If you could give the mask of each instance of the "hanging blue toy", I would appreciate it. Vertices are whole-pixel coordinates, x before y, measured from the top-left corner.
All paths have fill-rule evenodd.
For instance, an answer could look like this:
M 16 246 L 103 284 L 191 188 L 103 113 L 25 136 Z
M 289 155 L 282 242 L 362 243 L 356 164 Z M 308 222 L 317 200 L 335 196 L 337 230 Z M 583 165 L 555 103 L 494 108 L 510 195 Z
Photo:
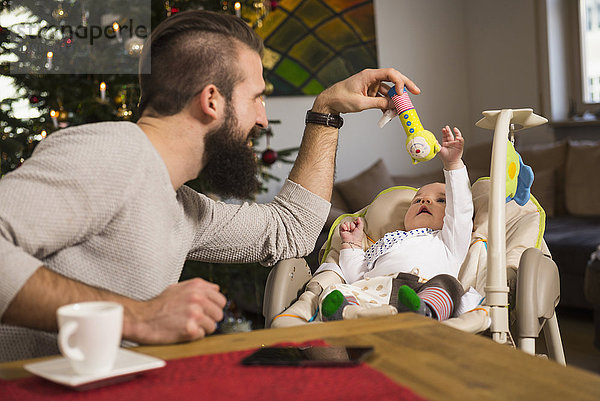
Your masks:
M 520 155 L 515 149 L 510 140 L 507 144 L 507 167 L 506 184 L 507 188 L 506 193 L 506 202 L 513 200 L 522 207 L 529 201 L 531 194 L 530 190 L 534 179 L 533 171 L 530 166 L 525 165 Z

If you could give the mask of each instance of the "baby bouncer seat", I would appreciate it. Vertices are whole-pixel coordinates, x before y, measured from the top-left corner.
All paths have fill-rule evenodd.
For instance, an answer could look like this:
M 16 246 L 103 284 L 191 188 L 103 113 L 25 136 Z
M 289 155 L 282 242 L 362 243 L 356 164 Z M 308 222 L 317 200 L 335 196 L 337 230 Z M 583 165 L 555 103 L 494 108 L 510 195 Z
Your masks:
M 507 137 L 514 132 L 514 123 L 526 129 L 546 121 L 532 113 L 531 109 L 487 111 L 477 125 L 482 128 L 495 128 L 490 178 L 482 178 L 473 183 L 474 224 L 468 253 L 457 277 L 466 291 L 471 287 L 486 296 L 480 306 L 443 322 L 448 325 L 467 332 L 476 333 L 488 330 L 495 342 L 511 343 L 527 353 L 536 354 L 535 341 L 543 330 L 549 357 L 565 366 L 565 361 L 555 309 L 559 301 L 560 290 L 558 270 L 543 239 L 545 224 L 545 212 L 533 195 L 524 202 L 506 201 L 506 176 L 514 173 L 510 165 L 507 171 Z M 311 323 L 318 319 L 319 296 L 330 285 L 343 283 L 343 278 L 331 271 L 320 272 L 312 279 L 311 270 L 303 259 L 290 259 L 279 262 L 272 270 L 267 280 L 263 308 L 265 327 L 284 327 Z M 319 255 L 320 264 L 338 264 L 341 242 L 338 227 L 342 222 L 361 217 L 365 224 L 365 238 L 362 245 L 365 250 L 386 233 L 403 229 L 404 216 L 417 188 L 398 186 L 384 190 L 367 206 L 355 213 L 340 216 L 331 227 L 328 239 L 321 249 Z M 360 311 L 354 317 L 366 317 L 383 313 L 374 308 Z M 517 340 L 514 344 L 511 328 Z

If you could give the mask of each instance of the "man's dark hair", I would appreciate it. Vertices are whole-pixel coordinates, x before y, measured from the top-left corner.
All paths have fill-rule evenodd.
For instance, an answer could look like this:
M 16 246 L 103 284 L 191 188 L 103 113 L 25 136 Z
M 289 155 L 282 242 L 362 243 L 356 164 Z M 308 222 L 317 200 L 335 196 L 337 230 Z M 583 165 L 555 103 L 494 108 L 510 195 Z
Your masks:
M 262 55 L 263 49 L 262 39 L 240 18 L 230 15 L 201 10 L 192 10 L 175 14 L 162 22 L 154 29 L 144 47 L 140 62 L 140 116 L 147 108 L 157 115 L 168 116 L 180 112 L 194 96 L 209 84 L 214 84 L 227 101 L 231 100 L 233 89 L 242 76 L 237 63 L 240 46 L 244 45 Z M 151 74 L 143 74 L 150 64 Z

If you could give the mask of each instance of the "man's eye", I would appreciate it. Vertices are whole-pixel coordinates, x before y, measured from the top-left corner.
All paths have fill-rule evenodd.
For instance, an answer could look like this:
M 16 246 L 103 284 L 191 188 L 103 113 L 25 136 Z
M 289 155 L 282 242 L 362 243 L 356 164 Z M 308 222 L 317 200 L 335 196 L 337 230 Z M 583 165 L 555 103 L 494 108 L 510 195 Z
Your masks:
M 412 203 L 415 204 L 420 202 L 420 199 L 414 199 Z
M 445 203 L 446 201 L 446 199 L 444 198 L 439 198 L 437 201 L 441 203 Z

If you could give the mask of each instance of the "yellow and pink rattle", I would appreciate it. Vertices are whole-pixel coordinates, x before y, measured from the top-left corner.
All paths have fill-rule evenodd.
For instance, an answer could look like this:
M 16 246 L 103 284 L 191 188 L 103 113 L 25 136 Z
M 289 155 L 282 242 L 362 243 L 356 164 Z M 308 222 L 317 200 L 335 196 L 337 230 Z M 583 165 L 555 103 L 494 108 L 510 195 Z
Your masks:
M 398 96 L 395 86 L 388 91 L 388 95 L 392 100 L 396 110 L 388 110 L 380 120 L 378 126 L 382 127 L 397 114 L 407 135 L 406 148 L 414 164 L 434 158 L 441 148 L 433 133 L 424 129 L 408 94 L 405 87 L 403 89 L 402 94 Z

